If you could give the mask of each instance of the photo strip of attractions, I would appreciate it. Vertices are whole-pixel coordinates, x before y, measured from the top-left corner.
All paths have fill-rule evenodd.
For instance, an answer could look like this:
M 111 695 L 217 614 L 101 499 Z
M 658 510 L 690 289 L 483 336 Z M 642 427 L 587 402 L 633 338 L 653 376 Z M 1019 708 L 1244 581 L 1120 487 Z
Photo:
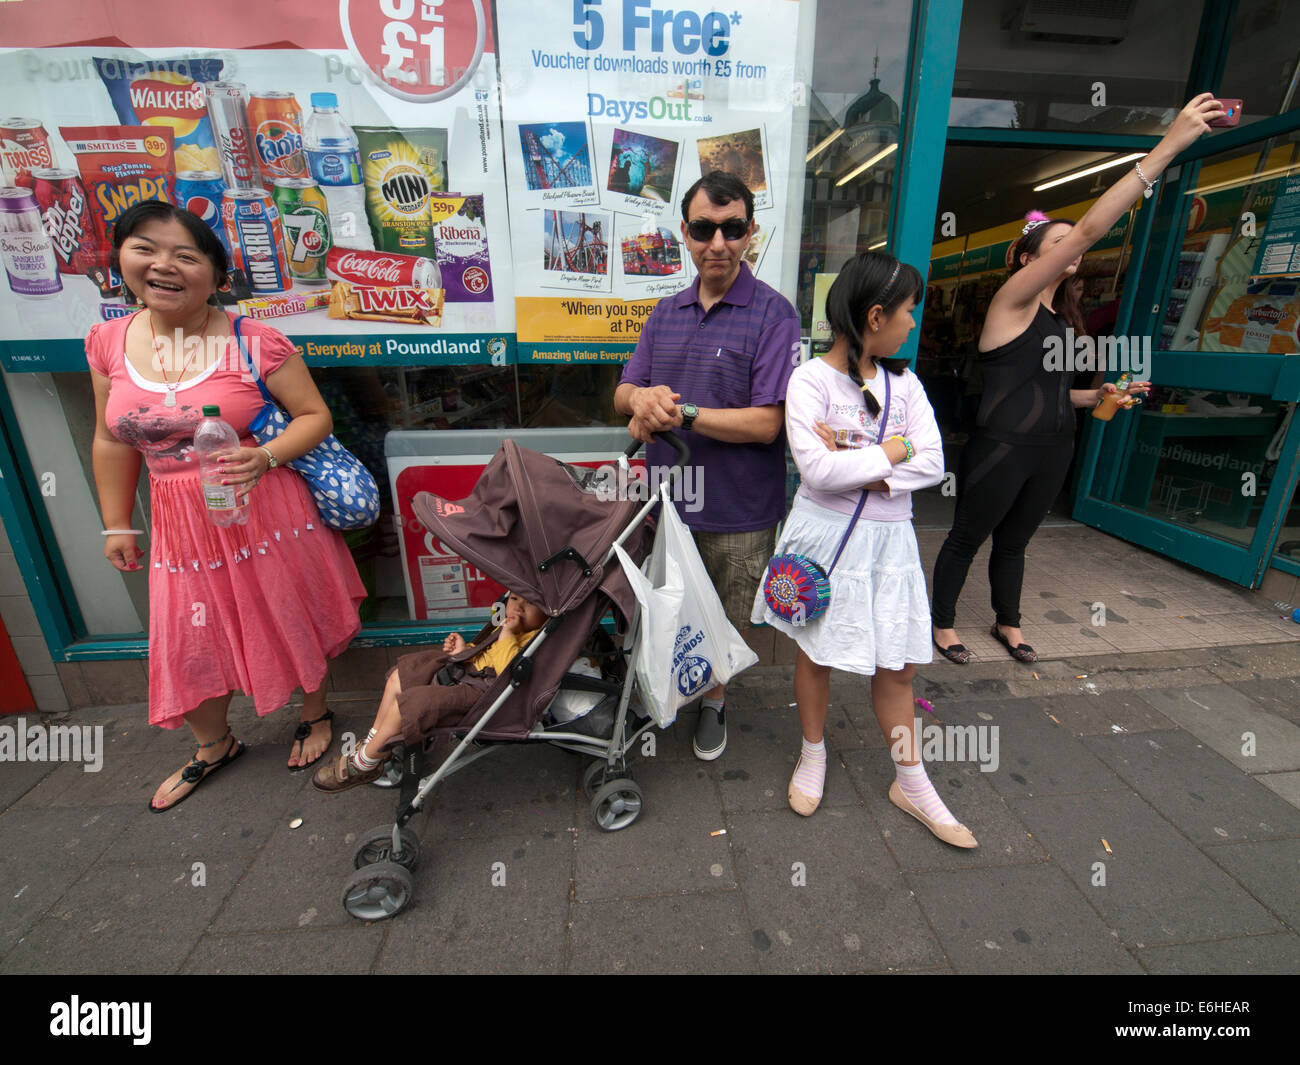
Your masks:
M 742 270 L 789 300 L 800 318 L 800 360 L 829 350 L 826 293 L 843 266 L 862 251 L 883 250 L 918 268 L 928 285 L 901 351 L 922 381 L 944 438 L 946 470 L 956 471 L 981 406 L 976 340 L 1030 209 L 1074 221 L 1157 141 L 1217 56 L 1223 92 L 1243 101 L 1239 124 L 1207 135 L 1081 261 L 1081 314 L 1093 333 L 1059 355 L 1086 389 L 1127 372 L 1155 386 L 1140 410 L 1078 431 L 1073 474 L 1052 512 L 1285 601 L 1300 599 L 1300 521 L 1296 514 L 1300 254 L 1300 171 L 1290 155 L 1300 104 L 1262 72 L 1290 61 L 1292 15 L 1261 3 L 1255 21 L 1216 22 L 1211 5 L 1132 0 L 1119 17 L 1039 22 L 994 0 L 742 0 L 668 5 L 659 0 L 229 1 L 210 17 L 133 0 L 0 2 L 0 370 L 0 497 L 12 591 L 0 597 L 15 682 L 29 705 L 63 710 L 95 698 L 80 679 L 111 676 L 118 703 L 146 697 L 148 582 L 105 564 L 92 455 L 96 408 L 85 348 L 88 331 L 142 309 L 112 253 L 116 220 L 150 199 L 186 208 L 209 226 L 231 261 L 218 309 L 280 330 L 303 357 L 343 443 L 377 481 L 380 519 L 345 536 L 365 590 L 357 648 L 432 644 L 486 616 L 503 587 L 428 532 L 411 509 L 417 493 L 464 499 L 504 439 L 599 471 L 631 442 L 614 394 L 651 311 L 692 291 L 702 271 L 681 217 L 685 191 L 713 170 L 735 176 L 753 195 L 753 231 L 735 250 Z M 917 529 L 950 528 L 954 494 L 941 484 L 916 495 Z M 148 471 L 142 471 L 129 527 L 153 529 Z M 189 355 L 183 342 L 161 368 L 175 380 Z M 707 468 L 683 478 L 690 493 L 708 497 Z M 1129 77 L 1137 58 L 1160 55 L 1141 79 Z M 786 504 L 800 480 L 787 455 Z M 707 357 L 744 359 L 715 343 Z M 1278 61 L 1251 65 L 1260 48 Z

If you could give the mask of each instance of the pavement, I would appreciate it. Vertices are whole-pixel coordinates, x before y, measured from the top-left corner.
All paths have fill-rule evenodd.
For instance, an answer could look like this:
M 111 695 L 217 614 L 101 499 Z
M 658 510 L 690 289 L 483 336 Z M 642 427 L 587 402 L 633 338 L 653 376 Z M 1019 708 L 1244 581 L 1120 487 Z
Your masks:
M 1044 530 L 1031 547 L 1025 628 L 1045 657 L 1031 667 L 1013 662 L 987 637 L 974 578 L 957 620 L 982 661 L 962 668 L 940 660 L 917 671 L 928 767 L 941 795 L 982 844 L 973 852 L 949 848 L 887 802 L 892 762 L 870 710 L 865 679 L 834 673 L 828 727 L 830 767 L 823 807 L 807 820 L 788 810 L 785 794 L 799 744 L 790 665 L 753 667 L 728 688 L 729 746 L 720 761 L 702 764 L 690 752 L 694 713 L 686 712 L 633 766 L 646 800 L 640 819 L 613 834 L 598 829 L 581 789 L 582 759 L 546 745 L 505 746 L 451 779 L 413 826 L 422 841 L 412 904 L 395 918 L 363 925 L 340 905 L 359 836 L 393 816 L 394 792 L 369 787 L 327 798 L 284 767 L 296 711 L 259 718 L 239 699 L 231 723 L 250 751 L 174 811 L 156 816 L 146 808 L 155 786 L 187 757 L 185 735 L 149 728 L 143 706 L 106 707 L 56 720 L 104 729 L 100 771 L 72 762 L 12 762 L 0 770 L 0 973 L 526 973 L 1291 973 L 1300 968 L 1300 631 L 1259 596 L 1125 545 L 1125 579 L 1107 587 L 1107 624 L 1094 625 L 1097 571 L 1090 549 L 1111 560 L 1117 542 L 1080 527 Z M 382 676 L 372 691 L 332 693 L 337 734 L 368 728 Z

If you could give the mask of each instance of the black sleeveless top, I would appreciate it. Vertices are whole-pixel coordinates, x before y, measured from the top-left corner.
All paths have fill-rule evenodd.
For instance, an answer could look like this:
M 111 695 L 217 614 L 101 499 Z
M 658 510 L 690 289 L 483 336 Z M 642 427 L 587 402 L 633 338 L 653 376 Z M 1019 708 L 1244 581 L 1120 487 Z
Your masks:
M 1045 446 L 1073 442 L 1075 418 L 1069 394 L 1073 373 L 1045 368 L 1046 355 L 1057 346 L 1048 339 L 1056 336 L 1068 365 L 1072 362 L 1066 341 L 1066 321 L 1040 304 L 1033 320 L 1024 332 L 1008 343 L 978 355 L 984 383 L 983 397 L 977 418 L 977 431 L 994 440 L 1017 445 Z

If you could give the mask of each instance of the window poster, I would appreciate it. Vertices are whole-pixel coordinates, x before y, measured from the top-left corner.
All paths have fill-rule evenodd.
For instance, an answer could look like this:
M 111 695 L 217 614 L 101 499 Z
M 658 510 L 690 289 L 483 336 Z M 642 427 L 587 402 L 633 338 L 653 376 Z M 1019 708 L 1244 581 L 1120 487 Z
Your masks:
M 510 197 L 519 359 L 537 362 L 623 361 L 630 355 L 643 322 L 658 300 L 691 284 L 696 271 L 682 238 L 680 200 L 700 174 L 721 168 L 741 178 L 754 195 L 757 229 L 744 257 L 758 276 L 777 286 L 785 208 L 772 185 L 789 171 L 791 111 L 798 16 L 797 0 L 753 0 L 718 11 L 706 7 L 659 6 L 652 0 L 585 1 L 540 6 L 527 0 L 498 0 L 505 175 Z
M 494 36 L 483 0 L 345 0 L 332 4 L 230 0 L 196 20 L 192 8 L 110 0 L 89 6 L 77 0 L 0 4 L 0 82 L 5 97 L 0 125 L 0 242 L 6 275 L 0 285 L 0 362 L 9 370 L 84 369 L 83 337 L 94 323 L 131 314 L 140 303 L 114 270 L 110 251 L 115 220 L 137 200 L 160 199 L 189 208 L 211 227 L 231 256 L 231 279 L 219 298 L 228 311 L 265 319 L 291 337 L 311 363 L 484 363 L 513 361 L 514 301 Z M 107 42 L 63 48 L 62 40 Z

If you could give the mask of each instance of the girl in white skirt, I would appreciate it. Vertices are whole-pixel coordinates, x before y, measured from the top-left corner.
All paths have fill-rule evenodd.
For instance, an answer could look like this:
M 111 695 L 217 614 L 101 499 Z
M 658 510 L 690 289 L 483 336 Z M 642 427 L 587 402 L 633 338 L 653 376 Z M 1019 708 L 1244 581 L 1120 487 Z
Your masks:
M 976 838 L 946 809 L 926 775 L 914 733 L 913 665 L 932 661 L 929 602 L 911 517 L 911 492 L 939 483 L 944 475 L 941 437 L 921 382 L 896 355 L 915 323 L 911 314 L 924 288 L 918 271 L 887 255 L 865 252 L 844 266 L 828 293 L 826 312 L 834 337 L 830 352 L 795 368 L 785 398 L 786 436 L 803 479 L 775 552 L 803 554 L 829 570 L 851 521 L 853 528 L 831 573 L 829 606 L 818 618 L 799 624 L 786 622 L 769 609 L 760 587 L 751 620 L 775 626 L 796 640 L 795 693 L 803 735 L 803 749 L 788 791 L 790 806 L 805 817 L 814 813 L 822 797 L 827 756 L 823 736 L 832 667 L 870 676 L 873 710 L 894 758 L 897 776 L 888 793 L 893 803 L 925 824 L 938 838 L 957 847 L 976 848 Z M 869 492 L 856 522 L 851 520 L 865 489 Z

